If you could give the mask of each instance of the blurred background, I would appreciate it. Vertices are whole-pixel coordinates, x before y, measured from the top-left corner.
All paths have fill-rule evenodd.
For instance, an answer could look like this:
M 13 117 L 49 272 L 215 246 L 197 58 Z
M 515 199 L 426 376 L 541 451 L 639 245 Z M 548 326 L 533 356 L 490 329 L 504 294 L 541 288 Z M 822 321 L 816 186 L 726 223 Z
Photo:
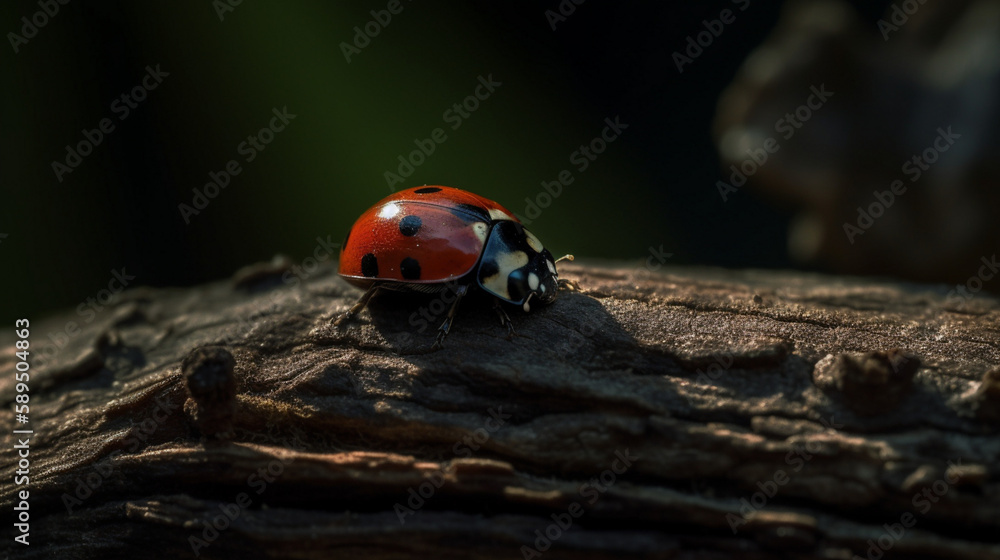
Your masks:
M 944 16 L 925 4 L 887 36 L 879 21 L 893 13 L 889 2 L 762 2 L 739 0 L 681 4 L 550 1 L 433 3 L 420 1 L 385 2 L 272 2 L 235 0 L 100 2 L 4 1 L 0 13 L 7 39 L 0 67 L 7 102 L 2 105 L 0 255 L 4 316 L 37 316 L 77 305 L 109 285 L 114 269 L 135 277 L 128 285 L 183 286 L 229 277 L 242 266 L 286 253 L 295 263 L 313 254 L 319 238 L 340 241 L 360 212 L 396 189 L 435 183 L 472 190 L 532 219 L 531 228 L 555 254 L 638 261 L 655 248 L 674 254 L 669 263 L 800 269 L 890 276 L 906 280 L 964 283 L 996 247 L 995 227 L 962 218 L 961 208 L 991 210 L 996 174 L 995 91 L 996 27 L 968 29 L 968 9 L 996 2 L 955 2 Z M 953 150 L 911 186 L 900 165 L 935 141 L 938 126 L 969 124 Z M 911 189 L 852 240 L 843 229 L 898 177 Z M 835 91 L 789 139 L 776 121 L 810 102 L 812 85 Z M 770 136 L 782 144 L 742 187 L 732 189 L 732 168 L 751 158 Z M 935 233 L 941 204 L 919 192 L 972 193 L 940 229 L 952 233 L 943 243 Z M 615 117 L 628 126 L 598 154 L 581 154 Z M 554 181 L 567 169 L 573 180 L 545 208 L 542 183 Z M 233 159 L 241 170 L 222 189 L 206 188 Z M 411 153 L 437 129 L 447 137 L 429 155 Z M 113 126 L 88 150 L 102 123 Z M 955 71 L 956 59 L 973 65 L 965 74 Z M 947 42 L 956 36 L 968 38 L 965 46 Z

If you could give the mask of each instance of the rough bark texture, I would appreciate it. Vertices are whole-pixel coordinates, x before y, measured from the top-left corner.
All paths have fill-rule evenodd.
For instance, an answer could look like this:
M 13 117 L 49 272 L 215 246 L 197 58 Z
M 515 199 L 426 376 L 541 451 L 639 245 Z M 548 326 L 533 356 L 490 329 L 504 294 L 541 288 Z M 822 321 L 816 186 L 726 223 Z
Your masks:
M 465 301 L 444 350 L 429 352 L 436 323 L 420 333 L 420 307 L 438 311 L 433 299 L 383 294 L 352 324 L 337 330 L 329 322 L 360 295 L 324 267 L 305 278 L 287 275 L 287 260 L 242 270 L 233 280 L 190 289 L 128 291 L 106 308 L 57 354 L 32 366 L 30 545 L 10 544 L 14 558 L 103 558 L 126 554 L 168 558 L 193 557 L 193 542 L 202 558 L 522 558 L 538 550 L 546 558 L 846 558 L 884 553 L 883 558 L 997 558 L 1000 554 L 1000 374 L 1000 304 L 987 296 L 956 303 L 937 288 L 792 273 L 566 265 L 560 269 L 582 287 L 543 309 L 511 313 L 518 335 L 509 341 L 487 301 Z M 10 328 L 0 335 L 0 387 L 5 425 L 13 425 L 14 339 Z M 78 316 L 72 312 L 32 324 L 32 342 L 39 344 Z M 2 511 L 13 508 L 15 464 L 3 461 Z

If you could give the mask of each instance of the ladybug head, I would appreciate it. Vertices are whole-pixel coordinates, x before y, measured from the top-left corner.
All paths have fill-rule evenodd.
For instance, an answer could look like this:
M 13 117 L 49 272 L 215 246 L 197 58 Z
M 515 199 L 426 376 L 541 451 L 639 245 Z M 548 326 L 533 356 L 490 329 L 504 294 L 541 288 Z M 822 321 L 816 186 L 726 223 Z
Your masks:
M 548 250 L 543 250 L 541 254 L 545 266 L 545 270 L 540 276 L 540 289 L 534 293 L 542 304 L 546 304 L 551 303 L 555 298 L 558 289 L 565 286 L 569 286 L 575 290 L 577 286 L 572 281 L 559 279 L 555 264 L 563 260 L 574 260 L 574 255 L 568 254 L 554 260 Z
M 525 311 L 530 311 L 532 303 L 549 304 L 555 299 L 559 286 L 559 281 L 555 265 L 556 261 L 548 250 L 544 248 L 539 240 L 519 223 L 506 220 L 494 224 L 484 249 L 478 272 L 478 283 L 486 291 L 508 302 L 522 306 Z
M 527 271 L 523 280 L 525 284 L 523 288 L 527 294 L 522 306 L 526 312 L 530 310 L 529 300 L 533 300 L 543 304 L 549 304 L 555 299 L 559 285 L 554 259 L 546 248 L 534 254 L 528 264 L 522 269 Z

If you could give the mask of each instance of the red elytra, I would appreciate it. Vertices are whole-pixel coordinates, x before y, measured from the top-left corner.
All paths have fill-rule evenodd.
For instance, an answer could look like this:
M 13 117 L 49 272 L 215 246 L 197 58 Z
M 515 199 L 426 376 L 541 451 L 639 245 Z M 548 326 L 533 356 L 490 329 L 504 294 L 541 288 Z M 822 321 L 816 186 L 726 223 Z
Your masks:
M 460 278 L 472 270 L 478 261 L 485 241 L 469 224 L 484 220 L 474 209 L 483 209 L 490 213 L 490 218 L 497 217 L 520 222 L 511 212 L 496 202 L 457 188 L 431 185 L 407 189 L 386 197 L 370 208 L 359 217 L 346 238 L 340 253 L 339 274 L 356 286 L 366 288 L 375 280 L 393 280 L 410 283 L 438 283 Z M 406 258 L 418 258 L 420 277 L 404 276 L 401 264 Z M 368 254 L 375 255 L 376 270 L 363 270 L 362 264 Z M 409 217 L 419 218 L 419 226 L 407 228 Z

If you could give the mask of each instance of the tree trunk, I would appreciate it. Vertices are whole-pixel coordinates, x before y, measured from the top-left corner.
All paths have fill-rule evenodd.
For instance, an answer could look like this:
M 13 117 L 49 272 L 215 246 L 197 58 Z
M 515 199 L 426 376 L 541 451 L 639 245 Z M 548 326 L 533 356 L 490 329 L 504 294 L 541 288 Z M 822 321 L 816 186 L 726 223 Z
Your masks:
M 517 335 L 509 340 L 486 298 L 466 297 L 442 351 L 429 350 L 448 306 L 440 297 L 382 292 L 356 320 L 335 329 L 330 323 L 361 295 L 325 266 L 309 274 L 280 259 L 240 271 L 232 280 L 189 289 L 137 289 L 125 292 L 88 322 L 73 312 L 31 324 L 30 422 L 14 423 L 14 329 L 0 333 L 0 382 L 7 425 L 30 430 L 30 483 L 16 486 L 18 433 L 5 436 L 2 509 L 10 513 L 29 489 L 30 547 L 7 540 L 15 558 L 193 557 L 358 558 L 778 558 L 995 558 L 1000 557 L 1000 353 L 999 304 L 993 297 L 945 297 L 946 289 L 799 273 L 573 265 L 559 267 L 580 286 L 544 308 L 510 312 Z M 44 347 L 55 332 L 73 333 L 58 353 Z

